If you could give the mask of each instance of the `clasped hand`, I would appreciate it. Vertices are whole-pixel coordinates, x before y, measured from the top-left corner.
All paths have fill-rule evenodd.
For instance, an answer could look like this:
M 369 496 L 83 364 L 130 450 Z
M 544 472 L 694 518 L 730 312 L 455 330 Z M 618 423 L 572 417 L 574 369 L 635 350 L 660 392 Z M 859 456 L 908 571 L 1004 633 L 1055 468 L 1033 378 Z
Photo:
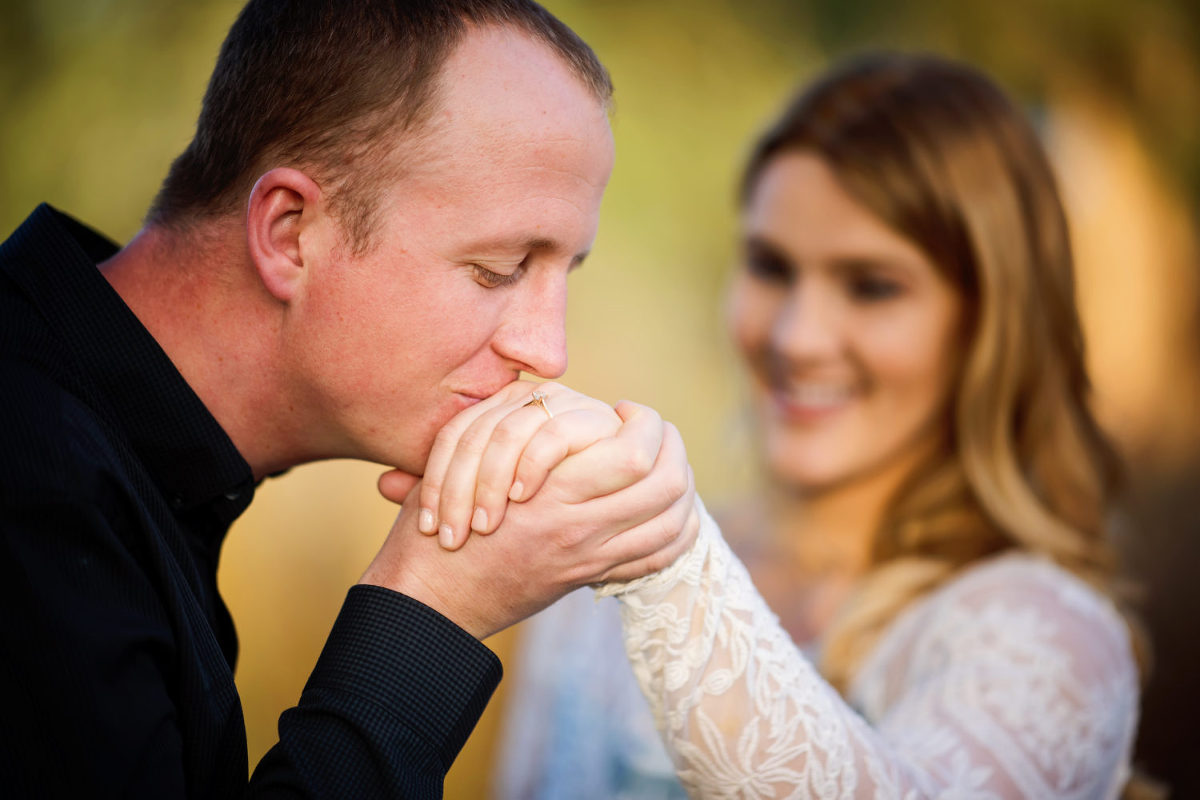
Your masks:
M 414 486 L 399 473 L 386 473 L 380 480 L 381 493 L 403 507 L 384 546 L 361 580 L 390 587 L 424 602 L 481 639 L 511 625 L 582 585 L 635 579 L 668 566 L 693 543 L 698 527 L 692 473 L 679 431 L 650 408 L 623 400 L 615 408 L 558 384 L 517 381 L 453 418 L 438 434 L 421 481 Z M 528 405 L 534 391 L 542 392 L 553 417 L 537 405 Z

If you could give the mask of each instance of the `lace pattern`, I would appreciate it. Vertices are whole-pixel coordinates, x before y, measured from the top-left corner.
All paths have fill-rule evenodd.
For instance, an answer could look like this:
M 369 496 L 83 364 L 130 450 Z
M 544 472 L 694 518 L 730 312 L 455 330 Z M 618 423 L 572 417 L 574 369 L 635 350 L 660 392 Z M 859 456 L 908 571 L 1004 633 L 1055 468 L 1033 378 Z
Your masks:
M 853 708 L 822 679 L 779 625 L 702 507 L 703 525 L 694 549 L 665 571 L 629 583 L 603 586 L 596 593 L 619 597 L 627 654 L 683 783 L 693 798 L 1110 798 L 1118 795 L 1126 779 L 1137 710 L 1137 674 L 1124 624 L 1106 599 L 1055 565 L 1029 555 L 1005 555 L 972 568 L 908 608 L 887 631 L 847 692 Z

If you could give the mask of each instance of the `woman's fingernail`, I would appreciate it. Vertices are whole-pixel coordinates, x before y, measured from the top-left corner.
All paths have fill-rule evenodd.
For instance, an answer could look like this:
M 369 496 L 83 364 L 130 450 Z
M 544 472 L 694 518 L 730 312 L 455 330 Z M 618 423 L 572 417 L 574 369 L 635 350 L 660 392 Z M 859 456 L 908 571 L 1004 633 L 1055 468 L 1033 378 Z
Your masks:
M 480 531 L 486 530 L 488 519 L 487 512 L 481 507 L 476 507 L 472 519 L 471 526 L 473 530 Z
M 419 514 L 419 519 L 418 526 L 421 533 L 428 534 L 432 534 L 435 530 L 434 516 L 431 510 L 422 508 Z
M 442 547 L 447 548 L 447 549 L 452 547 L 454 542 L 454 536 L 453 531 L 450 525 L 444 522 L 439 528 L 439 541 Z
M 524 489 L 523 483 L 519 480 L 516 480 L 513 484 L 508 495 L 510 500 L 515 501 L 520 501 L 522 497 Z

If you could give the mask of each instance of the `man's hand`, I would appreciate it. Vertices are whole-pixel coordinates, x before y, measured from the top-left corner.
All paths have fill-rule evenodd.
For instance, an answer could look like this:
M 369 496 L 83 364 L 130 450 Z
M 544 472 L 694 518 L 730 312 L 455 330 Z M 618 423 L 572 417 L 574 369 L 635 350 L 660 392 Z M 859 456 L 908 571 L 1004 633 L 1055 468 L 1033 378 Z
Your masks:
M 434 608 L 480 638 L 521 620 L 575 588 L 592 583 L 633 579 L 668 566 L 691 545 L 698 529 L 692 474 L 679 432 L 650 408 L 623 402 L 614 409 L 554 384 L 523 384 L 466 411 L 447 426 L 450 432 L 440 435 L 424 481 L 410 493 L 386 543 L 361 580 L 402 591 Z M 434 509 L 455 534 L 451 553 L 418 531 L 419 516 Z M 537 406 L 525 406 L 534 388 L 546 391 L 553 419 Z M 481 530 L 495 535 L 467 537 L 467 520 L 485 508 Z

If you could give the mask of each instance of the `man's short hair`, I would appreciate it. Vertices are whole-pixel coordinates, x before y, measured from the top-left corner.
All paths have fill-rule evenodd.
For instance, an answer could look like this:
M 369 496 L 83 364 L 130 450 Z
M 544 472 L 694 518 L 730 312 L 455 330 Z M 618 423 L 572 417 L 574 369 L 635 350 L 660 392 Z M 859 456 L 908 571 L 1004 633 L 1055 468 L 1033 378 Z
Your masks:
M 509 25 L 550 46 L 605 106 L 611 101 L 612 87 L 608 73 L 589 46 L 557 18 L 532 0 L 249 0 L 227 35 L 208 85 L 193 141 L 173 164 L 148 214 L 148 222 L 184 231 L 195 220 L 236 212 L 260 174 L 278 165 L 305 169 L 322 185 L 356 252 L 367 249 L 374 226 L 374 211 L 380 191 L 396 170 L 387 160 L 400 130 L 415 140 L 436 104 L 436 76 L 469 26 Z

